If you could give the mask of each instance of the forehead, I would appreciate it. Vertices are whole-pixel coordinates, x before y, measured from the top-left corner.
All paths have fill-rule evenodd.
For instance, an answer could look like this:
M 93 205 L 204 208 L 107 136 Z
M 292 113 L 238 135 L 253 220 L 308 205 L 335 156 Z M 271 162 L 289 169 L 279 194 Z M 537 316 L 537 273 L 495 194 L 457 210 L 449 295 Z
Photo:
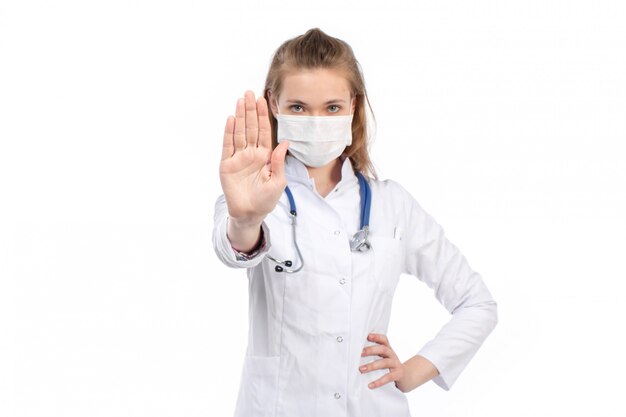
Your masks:
M 289 72 L 284 76 L 281 94 L 281 99 L 299 99 L 305 101 L 325 101 L 332 98 L 347 98 L 351 94 L 349 81 L 343 71 L 335 69 L 318 68 L 320 69 L 298 69 Z

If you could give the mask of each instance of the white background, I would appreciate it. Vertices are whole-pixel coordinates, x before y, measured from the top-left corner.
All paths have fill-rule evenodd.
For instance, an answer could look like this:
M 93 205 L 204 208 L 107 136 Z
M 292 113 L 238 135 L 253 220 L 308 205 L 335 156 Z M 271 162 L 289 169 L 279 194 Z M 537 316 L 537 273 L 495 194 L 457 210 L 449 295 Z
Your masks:
M 623 397 L 626 342 L 624 333 L 626 213 L 626 3 L 619 1 L 548 0 L 328 2 L 231 1 L 218 4 L 193 0 L 0 1 L 0 415 L 10 417 L 83 416 L 229 416 L 234 408 L 247 336 L 247 282 L 244 270 L 230 270 L 217 261 L 211 242 L 213 206 L 221 191 L 218 174 L 223 125 L 246 88 L 260 94 L 271 55 L 280 43 L 315 26 L 351 44 L 363 68 L 378 127 L 372 153 L 380 176 L 401 182 L 439 223 L 484 279 L 499 305 L 499 324 L 449 392 L 429 382 L 408 394 L 414 416 L 625 416 Z M 450 317 L 431 292 L 413 276 L 400 279 L 388 336 L 401 359 L 409 359 Z

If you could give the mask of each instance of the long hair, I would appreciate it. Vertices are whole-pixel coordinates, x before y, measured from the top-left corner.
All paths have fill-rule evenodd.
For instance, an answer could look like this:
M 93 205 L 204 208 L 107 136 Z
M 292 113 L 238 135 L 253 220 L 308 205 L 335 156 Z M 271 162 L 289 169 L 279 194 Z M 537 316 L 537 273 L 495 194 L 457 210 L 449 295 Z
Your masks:
M 370 140 L 367 123 L 366 104 L 374 124 L 375 120 L 367 95 L 363 76 L 360 65 L 356 59 L 352 49 L 346 42 L 328 35 L 319 29 L 315 28 L 309 30 L 304 34 L 286 41 L 277 49 L 272 59 L 265 83 L 264 96 L 269 103 L 269 91 L 276 95 L 281 91 L 284 77 L 289 72 L 294 70 L 323 68 L 328 69 L 340 69 L 345 73 L 350 86 L 352 96 L 356 98 L 356 104 L 352 122 L 352 144 L 346 147 L 344 152 L 350 159 L 355 170 L 378 179 L 368 150 Z M 273 116 L 269 118 L 272 129 L 272 148 L 277 147 L 277 123 Z

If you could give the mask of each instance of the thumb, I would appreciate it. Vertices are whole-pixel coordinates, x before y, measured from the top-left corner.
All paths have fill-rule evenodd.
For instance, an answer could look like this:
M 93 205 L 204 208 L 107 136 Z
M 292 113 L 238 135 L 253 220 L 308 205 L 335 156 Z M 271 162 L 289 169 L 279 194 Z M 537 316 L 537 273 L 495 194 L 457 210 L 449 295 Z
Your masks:
M 289 145 L 289 141 L 283 141 L 274 149 L 271 155 L 271 167 L 272 177 L 279 179 L 284 179 L 284 170 L 285 156 Z

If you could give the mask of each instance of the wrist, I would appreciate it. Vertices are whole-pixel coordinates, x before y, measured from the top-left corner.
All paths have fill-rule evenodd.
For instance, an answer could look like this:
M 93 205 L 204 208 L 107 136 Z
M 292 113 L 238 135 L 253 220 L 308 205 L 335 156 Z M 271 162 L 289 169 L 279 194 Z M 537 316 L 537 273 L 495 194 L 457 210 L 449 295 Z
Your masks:
M 257 229 L 261 224 L 266 216 L 241 217 L 235 217 L 229 216 L 229 221 L 235 228 L 243 230 L 248 229 Z
M 249 260 L 256 257 L 257 255 L 265 249 L 266 245 L 266 241 L 264 237 L 264 232 L 261 226 L 258 239 L 254 246 L 250 249 L 246 251 L 241 251 L 231 244 L 232 249 L 236 252 L 236 258 L 241 261 Z
M 227 220 L 227 237 L 230 242 L 232 248 L 237 252 L 242 254 L 254 252 L 261 241 L 262 227 L 262 221 L 259 221 L 247 219 L 242 222 L 240 219 L 234 219 L 229 217 Z
M 439 374 L 438 369 L 427 359 L 420 355 L 416 355 L 403 363 L 404 369 L 404 374 L 402 378 L 396 382 L 396 387 L 405 393 L 409 392 L 432 379 Z

